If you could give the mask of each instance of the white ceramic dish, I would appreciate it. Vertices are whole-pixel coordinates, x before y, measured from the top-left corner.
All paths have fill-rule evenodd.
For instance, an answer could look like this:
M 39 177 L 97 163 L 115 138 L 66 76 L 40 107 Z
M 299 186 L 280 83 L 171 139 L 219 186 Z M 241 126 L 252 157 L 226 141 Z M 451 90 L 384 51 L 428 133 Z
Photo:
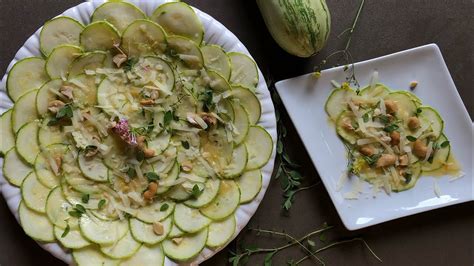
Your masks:
M 336 188 L 339 180 L 347 165 L 346 151 L 341 140 L 337 136 L 334 127 L 329 121 L 323 106 L 332 88 L 331 79 L 342 83 L 347 75 L 341 66 L 323 71 L 319 80 L 309 74 L 277 82 L 276 87 L 291 118 L 345 226 L 350 230 L 354 230 L 425 211 L 473 200 L 472 162 L 473 158 L 473 129 L 471 120 L 454 84 L 438 47 L 434 43 L 377 58 L 361 62 L 355 64 L 356 76 L 361 85 L 368 85 L 374 71 L 379 71 L 379 81 L 396 90 L 409 90 L 409 83 L 415 79 L 419 84 L 413 92 L 427 105 L 431 105 L 439 111 L 445 122 L 445 132 L 449 139 L 455 156 L 462 166 L 465 177 L 450 182 L 447 177 L 436 178 L 427 176 L 422 176 L 414 188 L 404 192 L 387 194 L 381 192 L 374 198 L 368 184 L 364 182 L 364 193 L 356 200 L 344 199 L 343 194 L 351 189 L 354 181 L 358 178 L 353 176 L 339 192 Z M 441 194 L 438 198 L 434 192 L 434 182 L 438 183 Z
M 219 22 L 207 14 L 195 8 L 196 13 L 203 23 L 205 30 L 204 42 L 208 43 L 221 45 L 228 52 L 232 51 L 241 52 L 251 56 L 248 51 L 235 35 Z M 263 179 L 261 191 L 253 201 L 239 207 L 235 214 L 237 223 L 237 228 L 233 238 L 242 230 L 256 211 L 265 193 L 271 178 L 271 175 L 273 170 L 276 148 L 274 147 L 272 155 L 269 161 L 262 169 L 262 175 Z M 19 60 L 26 57 L 37 56 L 41 56 L 39 49 L 39 37 L 40 27 L 25 43 L 19 50 L 10 64 L 0 86 L 0 114 L 11 108 L 13 104 L 7 95 L 5 89 L 6 77 L 12 66 Z M 265 80 L 259 69 L 259 83 L 256 91 L 262 107 L 262 114 L 259 124 L 267 130 L 276 144 L 276 124 L 274 108 Z M 65 11 L 62 15 L 69 16 L 79 21 L 84 24 L 88 24 L 91 16 L 96 7 L 105 2 L 104 0 L 93 0 L 93 1 L 82 3 Z M 7 203 L 18 222 L 19 219 L 17 210 L 21 199 L 20 189 L 10 185 L 4 178 L 0 170 L 0 188 Z M 69 264 L 72 264 L 72 258 L 69 252 L 58 245 L 54 243 L 40 243 L 38 244 L 56 257 Z M 167 0 L 155 0 L 151 1 L 137 0 L 127 1 L 134 4 L 149 16 L 160 4 L 171 1 Z M 190 263 L 195 265 L 200 263 L 211 257 L 225 247 L 214 250 L 206 248 Z M 165 266 L 177 264 L 166 258 Z M 3 158 L 0 158 L 0 164 L 3 165 Z

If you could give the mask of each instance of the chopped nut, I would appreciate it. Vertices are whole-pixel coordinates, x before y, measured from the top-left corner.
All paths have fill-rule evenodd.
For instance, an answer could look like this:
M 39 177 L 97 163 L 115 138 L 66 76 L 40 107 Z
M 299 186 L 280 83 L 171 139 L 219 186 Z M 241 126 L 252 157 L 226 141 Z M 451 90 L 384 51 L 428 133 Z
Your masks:
M 391 145 L 395 145 L 394 146 L 399 144 L 400 142 L 400 133 L 397 131 L 392 131 L 390 134 L 391 142 L 390 140 Z
M 193 166 L 191 162 L 189 161 L 186 161 L 182 162 L 181 166 L 182 170 L 186 172 L 190 172 L 192 170 Z
M 143 196 L 146 201 L 150 201 L 154 198 L 155 194 L 156 193 L 153 193 L 148 190 L 144 192 L 143 195 Z
M 136 137 L 137 144 L 140 149 L 144 149 L 145 147 L 145 136 L 140 135 Z
M 94 156 L 98 153 L 98 148 L 96 147 L 92 148 L 87 148 L 85 154 L 84 154 L 86 158 L 90 158 Z
M 154 156 L 155 156 L 155 150 L 154 150 L 150 148 L 145 148 L 144 147 L 143 152 L 145 158 L 150 158 Z
M 349 130 L 350 131 L 354 130 L 354 127 L 353 127 L 351 122 L 350 119 L 346 118 L 344 118 L 342 125 L 345 130 Z
M 407 123 L 409 128 L 412 130 L 417 129 L 420 125 L 420 121 L 419 121 L 418 117 L 414 116 L 408 119 L 408 123 Z
M 142 99 L 140 102 L 141 105 L 146 106 L 150 106 L 155 104 L 155 101 L 152 99 Z
M 164 231 L 164 227 L 162 223 L 158 222 L 154 222 L 152 228 L 153 226 L 153 232 L 157 235 L 163 235 Z
M 200 115 L 201 117 L 205 122 L 208 126 L 212 126 L 217 124 L 217 120 L 216 117 L 208 113 L 201 113 Z
M 154 194 L 157 192 L 158 184 L 155 182 L 150 182 L 148 186 L 148 191 L 149 191 Z
M 59 100 L 54 100 L 50 102 L 49 102 L 48 106 L 48 110 L 53 113 L 57 113 L 59 110 L 60 109 L 65 106 L 65 103 Z
M 59 92 L 63 95 L 68 99 L 73 99 L 73 92 L 74 88 L 70 86 L 64 85 L 60 87 Z
M 62 164 L 62 157 L 59 155 L 55 155 L 53 159 L 54 159 L 55 165 L 51 165 L 51 169 L 55 175 L 59 175 Z
M 379 140 L 381 140 L 386 143 L 392 142 L 391 141 L 391 137 L 387 136 L 383 136 L 379 138 L 381 139 Z
M 416 156 L 420 158 L 424 158 L 426 156 L 427 150 L 427 146 L 420 140 L 418 139 L 414 142 L 413 147 L 413 152 Z
M 374 149 L 370 146 L 364 146 L 360 148 L 360 153 L 366 156 L 372 156 L 374 153 Z
M 122 54 L 118 54 L 113 57 L 113 61 L 116 65 L 119 69 L 120 67 L 123 63 L 127 61 L 127 55 L 120 53 Z
M 175 245 L 180 245 L 180 244 L 183 240 L 183 238 L 181 237 L 176 237 L 178 238 L 174 238 L 172 239 L 173 243 L 177 244 Z
M 399 157 L 399 165 L 403 166 L 407 166 L 409 161 L 408 160 L 408 156 L 409 155 L 405 154 Z
M 152 90 L 150 93 L 150 98 L 154 100 L 159 98 L 160 95 L 158 90 Z
M 398 106 L 395 101 L 391 100 L 385 100 L 384 102 L 386 109 L 387 113 L 388 113 L 392 114 L 397 112 L 398 110 Z
M 413 90 L 417 87 L 418 83 L 417 81 L 411 81 L 410 84 L 410 86 L 409 86 L 411 90 Z
M 394 165 L 397 159 L 398 158 L 394 155 L 388 154 L 384 154 L 377 160 L 376 167 L 380 168 L 381 167 L 386 167 L 392 165 Z

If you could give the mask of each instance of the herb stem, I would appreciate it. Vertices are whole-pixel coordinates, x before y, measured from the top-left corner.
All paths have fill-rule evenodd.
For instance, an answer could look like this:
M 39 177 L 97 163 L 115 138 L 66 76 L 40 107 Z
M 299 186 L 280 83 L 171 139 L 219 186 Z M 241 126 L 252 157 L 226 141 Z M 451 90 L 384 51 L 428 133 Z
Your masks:
M 350 28 L 349 33 L 348 39 L 346 43 L 345 49 L 343 50 L 347 51 L 349 48 L 351 41 L 352 37 L 352 33 L 353 33 L 358 21 L 359 17 L 364 5 L 365 1 L 366 0 L 361 0 L 361 2 L 358 9 L 357 13 L 353 21 L 352 27 Z
M 298 192 L 305 190 L 311 189 L 312 188 L 320 184 L 321 182 L 319 181 L 311 185 L 304 187 L 302 187 L 294 191 L 295 195 Z

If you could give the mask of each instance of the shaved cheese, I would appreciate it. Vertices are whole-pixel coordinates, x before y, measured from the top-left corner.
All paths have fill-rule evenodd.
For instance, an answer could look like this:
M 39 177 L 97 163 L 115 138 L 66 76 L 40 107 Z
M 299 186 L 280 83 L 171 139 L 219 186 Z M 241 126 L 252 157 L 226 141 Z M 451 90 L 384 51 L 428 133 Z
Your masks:
M 347 199 L 351 200 L 354 199 L 358 199 L 362 189 L 361 187 L 361 183 L 359 178 L 355 178 L 354 180 L 354 184 L 353 184 L 352 189 L 350 192 L 346 192 L 344 195 L 344 198 Z
M 424 160 L 423 158 L 423 162 L 426 162 L 429 158 L 430 157 L 432 152 L 433 152 L 433 142 L 429 141 L 431 142 L 428 143 L 427 150 Z
M 373 89 L 374 89 L 377 83 L 378 83 L 379 75 L 378 71 L 374 71 L 372 74 L 370 84 L 370 88 Z
M 181 172 L 179 175 L 179 178 L 185 178 L 192 181 L 199 182 L 203 183 L 206 182 L 206 178 L 201 177 L 194 174 L 189 173 L 185 173 Z
M 195 63 L 200 63 L 200 58 L 196 56 L 192 55 L 180 54 L 177 56 L 182 60 L 188 63 L 194 64 Z
M 434 179 L 433 185 L 435 196 L 436 194 L 436 197 L 440 198 L 441 194 L 441 191 L 437 181 L 437 179 Z
M 351 110 L 358 119 L 362 117 L 362 115 L 359 111 L 359 107 L 354 104 L 350 99 L 348 102 L 348 104 Z
M 336 81 L 335 80 L 331 80 L 331 85 L 335 88 L 340 88 L 341 86 L 341 84 L 340 84 Z
M 391 194 L 391 189 L 392 191 L 391 186 L 389 180 L 389 176 L 385 173 L 386 174 L 382 175 L 383 185 L 383 187 L 386 193 L 389 195 Z
M 383 100 L 381 100 L 380 99 L 379 104 L 380 111 L 382 115 L 386 115 L 386 108 L 385 104 Z
M 87 86 L 78 80 L 76 79 L 71 79 L 73 80 L 69 80 L 69 82 L 75 85 L 79 88 L 83 90 L 87 90 L 88 88 Z
M 356 143 L 358 143 L 356 144 L 360 146 L 376 142 L 374 139 L 358 139 Z
M 347 182 L 348 180 L 348 175 L 349 175 L 347 171 L 344 171 L 340 176 L 338 181 L 337 182 L 336 187 L 336 191 L 340 191 Z
M 395 167 L 392 166 L 389 168 L 391 176 L 394 181 L 395 184 L 400 184 L 400 180 L 401 181 L 399 176 L 395 168 Z

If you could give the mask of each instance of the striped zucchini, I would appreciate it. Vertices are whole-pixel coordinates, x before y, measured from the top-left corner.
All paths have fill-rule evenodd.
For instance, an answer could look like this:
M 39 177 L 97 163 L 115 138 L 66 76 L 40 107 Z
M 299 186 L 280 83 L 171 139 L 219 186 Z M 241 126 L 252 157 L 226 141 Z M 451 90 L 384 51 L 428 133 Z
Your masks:
M 313 55 L 323 48 L 328 38 L 330 31 L 330 14 L 327 6 L 325 0 L 256 0 L 267 27 L 275 41 L 285 50 L 289 53 L 301 57 L 308 57 Z

